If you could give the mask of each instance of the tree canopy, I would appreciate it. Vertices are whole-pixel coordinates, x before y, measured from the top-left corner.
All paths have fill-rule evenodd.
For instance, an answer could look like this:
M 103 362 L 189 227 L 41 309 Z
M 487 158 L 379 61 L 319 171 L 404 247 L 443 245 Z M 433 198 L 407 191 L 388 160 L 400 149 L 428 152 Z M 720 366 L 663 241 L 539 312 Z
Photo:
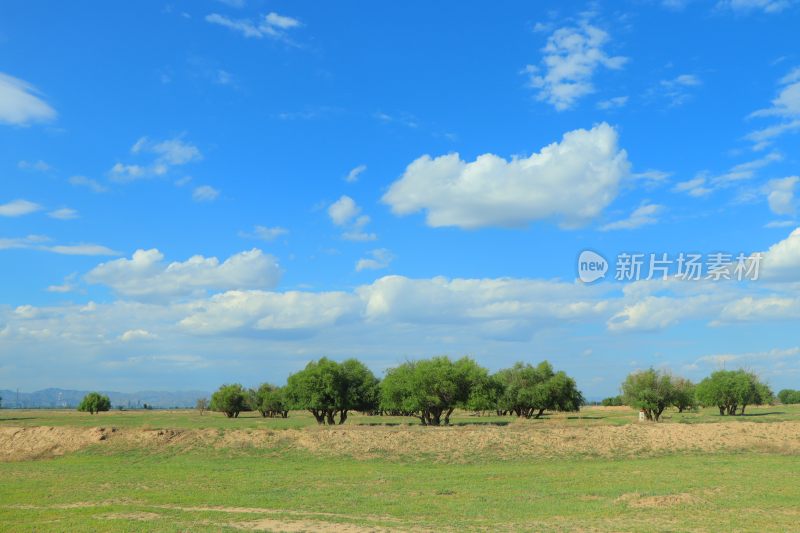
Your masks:
M 447 425 L 454 408 L 470 408 L 470 400 L 474 400 L 473 406 L 489 397 L 489 380 L 488 371 L 480 366 L 473 360 L 467 357 L 454 361 L 444 355 L 430 359 L 407 362 L 388 371 L 381 385 L 381 405 L 384 409 L 400 411 L 418 417 L 423 425 L 432 426 Z M 487 397 L 478 398 L 482 394 Z
M 240 384 L 221 385 L 218 390 L 212 394 L 211 400 L 209 408 L 214 411 L 223 412 L 229 418 L 237 418 L 242 411 L 248 410 L 248 400 L 246 392 Z
M 773 393 L 767 385 L 761 382 L 755 374 L 741 369 L 737 370 L 723 370 L 715 371 L 697 385 L 696 394 L 699 403 L 705 406 L 717 406 L 721 415 L 735 415 L 740 407 L 739 415 L 743 415 L 747 405 L 756 405 L 768 403 L 773 401 Z
M 78 407 L 78 411 L 85 412 L 90 412 L 91 415 L 103 411 L 109 411 L 111 407 L 111 403 L 108 397 L 97 392 L 89 392 L 82 400 Z
M 286 393 L 290 405 L 298 409 L 306 409 L 312 413 L 318 424 L 336 424 L 335 416 L 339 417 L 338 424 L 344 423 L 350 410 L 367 411 L 375 408 L 378 402 L 378 380 L 364 364 L 354 359 L 338 363 L 327 358 L 322 358 L 318 361 L 312 361 L 301 371 L 288 377 Z
M 502 387 L 498 402 L 498 408 L 503 411 L 513 411 L 518 417 L 532 418 L 539 418 L 545 410 L 560 411 L 578 411 L 584 402 L 584 398 L 578 389 L 574 380 L 561 371 L 555 373 L 550 362 L 544 361 L 535 367 L 526 363 L 518 362 L 513 367 L 499 371 L 495 377 Z
M 634 372 L 628 375 L 622 385 L 622 396 L 625 404 L 643 411 L 647 420 L 658 421 L 665 409 L 676 402 L 676 391 L 672 376 L 664 371 L 652 369 Z
M 250 399 L 252 408 L 256 410 L 264 417 L 279 417 L 286 418 L 288 415 L 289 407 L 285 388 L 275 386 L 268 383 L 264 383 L 255 390 L 251 390 Z

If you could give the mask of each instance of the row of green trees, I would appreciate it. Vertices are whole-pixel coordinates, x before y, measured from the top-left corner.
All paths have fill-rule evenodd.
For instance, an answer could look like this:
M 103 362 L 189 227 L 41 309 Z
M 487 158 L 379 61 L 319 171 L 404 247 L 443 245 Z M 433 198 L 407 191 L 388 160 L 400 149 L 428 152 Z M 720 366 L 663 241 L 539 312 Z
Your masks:
M 707 407 L 718 407 L 720 415 L 743 415 L 747 406 L 771 403 L 774 399 L 772 390 L 753 373 L 743 370 L 724 370 L 716 371 L 696 385 L 684 378 L 674 376 L 664 371 L 652 369 L 631 373 L 623 383 L 621 396 L 605 399 L 603 405 L 624 404 L 641 410 L 648 420 L 658 421 L 665 409 L 669 407 L 676 407 L 680 412 L 700 406 Z
M 546 411 L 577 411 L 585 401 L 574 380 L 562 372 L 556 372 L 547 361 L 534 366 L 522 362 L 492 375 L 468 356 L 454 361 L 444 356 L 424 360 L 407 362 L 388 371 L 384 379 L 379 381 L 361 361 L 350 359 L 340 363 L 324 358 L 310 363 L 301 371 L 289 376 L 285 388 L 265 384 L 256 389 L 247 390 L 239 384 L 224 385 L 212 395 L 209 408 L 234 419 L 242 411 L 257 410 L 264 416 L 287 416 L 289 410 L 300 409 L 310 411 L 319 425 L 343 424 L 351 411 L 416 417 L 426 426 L 447 425 L 454 410 L 458 408 L 476 411 L 495 411 L 499 414 L 514 414 L 519 417 L 538 418 Z

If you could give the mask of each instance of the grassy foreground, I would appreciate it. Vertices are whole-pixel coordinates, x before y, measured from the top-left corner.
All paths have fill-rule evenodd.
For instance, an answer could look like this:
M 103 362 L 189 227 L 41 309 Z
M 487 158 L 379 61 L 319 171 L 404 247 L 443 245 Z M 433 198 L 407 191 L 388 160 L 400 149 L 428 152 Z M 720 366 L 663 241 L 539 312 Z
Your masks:
M 301 531 L 476 531 L 795 531 L 800 518 L 800 462 L 795 454 L 753 452 L 678 454 L 655 457 L 501 459 L 485 451 L 464 462 L 401 457 L 334 457 L 288 447 L 255 448 L 249 445 L 218 447 L 120 446 L 99 444 L 53 459 L 0 463 L 0 531 L 219 531 L 232 530 Z M 37 416 L 60 418 L 62 425 L 82 425 L 86 419 L 109 426 L 123 420 L 152 428 L 177 421 L 190 428 L 247 427 L 251 424 L 283 422 L 248 418 L 230 421 L 218 417 L 184 412 L 111 413 L 95 416 L 39 412 Z M 530 431 L 546 431 L 551 424 L 621 424 L 633 416 L 625 411 L 586 410 L 583 419 L 558 418 L 531 424 Z M 797 420 L 797 410 L 780 407 L 754 414 L 750 421 Z M 0 426 L 21 426 L 21 412 L 2 411 Z M 304 425 L 304 417 L 295 416 L 295 424 Z

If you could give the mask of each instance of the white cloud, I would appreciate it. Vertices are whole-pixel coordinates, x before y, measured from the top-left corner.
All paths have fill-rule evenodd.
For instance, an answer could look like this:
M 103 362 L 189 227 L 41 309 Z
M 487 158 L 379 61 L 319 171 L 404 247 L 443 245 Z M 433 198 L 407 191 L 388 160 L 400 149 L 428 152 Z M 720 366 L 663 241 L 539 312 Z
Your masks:
M 80 217 L 76 210 L 69 208 L 62 208 L 49 212 L 48 215 L 52 218 L 63 220 L 72 220 Z
M 774 221 L 771 221 L 763 226 L 766 228 L 772 229 L 779 228 L 794 227 L 798 225 L 796 221 L 792 220 L 778 220 Z
M 316 293 L 293 291 L 281 293 L 252 290 L 248 291 L 229 291 L 215 295 L 203 302 L 194 306 L 191 313 L 180 321 L 181 328 L 188 332 L 196 334 L 213 334 L 248 329 L 263 332 L 312 331 L 331 326 L 348 317 L 356 318 L 358 309 L 358 299 L 351 294 L 339 292 Z
M 353 183 L 357 181 L 362 173 L 367 170 L 367 166 L 362 164 L 354 168 L 349 172 L 345 178 L 345 181 L 349 183 Z
M 604 110 L 615 109 L 623 107 L 628 103 L 629 97 L 627 96 L 620 96 L 598 102 L 596 106 L 599 109 Z
M 22 199 L 18 199 L 4 204 L 0 204 L 0 216 L 7 217 L 15 217 L 22 216 L 33 213 L 42 209 L 41 205 Z
M 105 255 L 109 256 L 114 255 L 120 255 L 116 251 L 104 246 L 93 244 L 51 245 L 52 239 L 46 236 L 40 235 L 30 235 L 20 238 L 0 238 L 0 250 L 7 249 L 30 249 L 49 252 L 64 255 L 79 255 L 94 256 Z
M 28 170 L 40 172 L 46 172 L 53 169 L 49 164 L 42 160 L 33 161 L 19 160 L 17 167 L 23 170 Z
M 71 185 L 81 187 L 85 187 L 89 189 L 93 192 L 98 193 L 107 192 L 108 188 L 95 180 L 88 178 L 84 176 L 72 176 L 68 180 Z
M 650 91 L 650 95 L 657 95 L 669 100 L 670 107 L 677 107 L 684 104 L 690 100 L 692 96 L 690 92 L 691 88 L 696 87 L 703 84 L 697 76 L 690 74 L 682 74 L 672 79 L 662 80 L 659 82 L 658 86 Z
M 766 189 L 769 207 L 772 212 L 779 215 L 794 215 L 796 211 L 796 203 L 794 193 L 795 187 L 800 178 L 797 176 L 786 177 L 786 178 L 770 180 L 767 184 Z
M 124 332 L 119 338 L 122 342 L 129 342 L 143 340 L 149 340 L 156 339 L 157 336 L 144 329 L 132 329 Z
M 773 106 L 753 112 L 749 117 L 777 117 L 780 122 L 749 133 L 746 138 L 754 143 L 754 150 L 761 150 L 768 146 L 778 137 L 786 133 L 800 130 L 800 67 L 797 67 L 781 79 L 779 84 L 783 86 L 776 98 L 771 101 Z
M 525 70 L 529 74 L 531 86 L 538 89 L 537 99 L 549 103 L 558 111 L 566 110 L 574 106 L 580 98 L 595 91 L 592 78 L 598 68 L 620 69 L 628 59 L 621 56 L 608 56 L 603 49 L 610 39 L 606 32 L 584 21 L 576 27 L 559 28 L 552 33 L 543 49 L 544 55 L 541 68 L 533 65 L 528 65 Z
M 179 297 L 204 294 L 208 290 L 246 289 L 272 287 L 279 281 L 282 273 L 276 259 L 258 249 L 254 249 L 231 256 L 221 264 L 216 257 L 205 258 L 199 255 L 194 256 L 183 262 L 175 262 L 165 265 L 163 254 L 156 249 L 137 250 L 130 259 L 123 258 L 98 265 L 84 277 L 88 283 L 106 285 L 122 296 L 136 298 L 150 298 Z
M 651 204 L 645 203 L 633 211 L 628 218 L 613 222 L 605 225 L 600 228 L 603 231 L 627 229 L 634 229 L 646 225 L 654 224 L 658 222 L 657 216 L 661 214 L 664 210 L 663 205 Z
M 691 196 L 698 197 L 706 196 L 720 189 L 730 187 L 742 181 L 750 180 L 756 176 L 759 170 L 770 164 L 783 160 L 783 156 L 778 152 L 772 152 L 760 158 L 735 165 L 723 174 L 714 177 L 707 171 L 700 172 L 692 179 L 678 183 L 674 186 L 673 191 L 687 193 Z
M 122 182 L 127 182 L 139 179 L 165 175 L 174 167 L 201 160 L 203 156 L 199 149 L 194 145 L 179 138 L 168 139 L 161 141 L 155 141 L 145 137 L 140 137 L 130 150 L 133 155 L 149 154 L 155 156 L 152 162 L 146 165 L 116 163 L 109 172 L 109 176 L 113 181 Z
M 249 19 L 232 19 L 216 13 L 209 14 L 204 18 L 207 22 L 225 27 L 229 29 L 240 33 L 247 38 L 255 38 L 259 39 L 267 37 L 290 43 L 287 31 L 300 27 L 303 24 L 298 20 L 294 18 L 280 15 L 274 12 L 270 12 L 265 16 L 254 21 Z
M 105 246 L 87 243 L 85 244 L 63 245 L 56 245 L 43 248 L 48 251 L 59 254 L 64 255 L 95 256 L 109 256 L 120 255 L 119 252 L 113 250 Z
M 771 14 L 778 13 L 789 7 L 792 3 L 788 0 L 720 0 L 716 6 L 721 9 L 728 9 L 737 13 L 747 13 L 755 11 L 760 11 Z
M 194 201 L 199 202 L 208 202 L 216 200 L 220 193 L 220 191 L 210 186 L 206 185 L 202 185 L 197 187 L 193 190 L 192 197 Z
M 369 215 L 359 215 L 361 209 L 352 198 L 346 195 L 342 195 L 338 200 L 330 205 L 327 211 L 330 218 L 334 224 L 346 228 L 342 235 L 345 240 L 360 241 L 371 241 L 377 238 L 376 234 L 365 231 L 366 227 L 370 221 Z
M 360 209 L 352 198 L 343 194 L 339 199 L 328 207 L 328 213 L 333 223 L 339 226 L 342 226 L 350 222 L 360 211 Z
M 772 279 L 779 280 L 800 281 L 800 228 L 795 228 L 787 238 L 772 245 L 763 255 L 761 274 L 763 278 L 768 280 Z
M 554 219 L 569 227 L 582 225 L 599 215 L 616 197 L 621 180 L 628 175 L 629 165 L 626 152 L 618 148 L 616 131 L 605 122 L 589 130 L 580 129 L 566 133 L 560 143 L 554 143 L 529 156 L 507 160 L 493 154 L 485 154 L 470 162 L 463 161 L 457 153 L 433 158 L 426 154 L 410 164 L 401 178 L 392 184 L 381 200 L 390 205 L 394 214 L 405 215 L 425 210 L 427 224 L 434 227 L 453 226 L 470 229 L 489 226 L 518 227 L 535 220 Z
M 0 123 L 22 126 L 37 122 L 48 122 L 54 120 L 57 114 L 53 108 L 40 98 L 40 93 L 35 87 L 24 81 L 0 72 Z
M 273 241 L 279 237 L 288 234 L 289 230 L 285 228 L 276 226 L 277 227 L 268 227 L 260 225 L 256 225 L 251 233 L 245 232 L 240 232 L 240 236 L 247 238 L 255 238 L 269 242 Z
M 387 249 L 383 248 L 381 249 L 376 249 L 369 252 L 369 257 L 359 259 L 356 264 L 355 270 L 359 272 L 365 270 L 375 270 L 384 269 L 388 267 L 394 258 L 393 254 Z

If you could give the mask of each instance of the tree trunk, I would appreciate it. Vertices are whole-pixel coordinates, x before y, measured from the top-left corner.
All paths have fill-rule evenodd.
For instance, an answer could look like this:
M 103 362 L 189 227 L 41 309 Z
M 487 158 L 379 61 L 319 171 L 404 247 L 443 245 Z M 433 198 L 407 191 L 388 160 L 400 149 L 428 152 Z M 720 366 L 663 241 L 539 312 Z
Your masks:
M 341 410 L 340 412 L 340 416 L 339 423 L 340 425 L 344 423 L 346 421 L 348 414 L 347 415 L 347 410 Z
M 313 415 L 318 424 L 321 425 L 324 423 L 324 420 L 321 412 L 315 409 L 309 409 L 309 410 Z
M 740 415 L 744 416 L 746 404 L 744 405 L 742 405 Z
M 719 408 L 720 416 L 724 416 L 725 415 L 724 406 L 718 406 Z
M 450 415 L 453 413 L 454 409 L 452 408 L 450 408 L 447 412 L 445 416 L 444 421 L 445 425 L 449 425 L 450 423 Z
M 539 409 L 537 413 L 534 416 L 535 419 L 539 419 L 542 414 L 544 413 L 545 409 Z
M 329 425 L 335 425 L 334 418 L 335 411 L 331 410 L 327 410 L 326 413 L 326 423 Z

